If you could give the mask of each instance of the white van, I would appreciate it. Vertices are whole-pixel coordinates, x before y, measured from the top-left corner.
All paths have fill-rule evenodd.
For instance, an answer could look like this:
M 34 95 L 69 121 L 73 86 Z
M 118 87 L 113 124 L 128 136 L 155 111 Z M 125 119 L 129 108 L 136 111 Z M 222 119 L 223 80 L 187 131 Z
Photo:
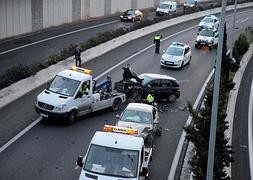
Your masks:
M 177 3 L 175 2 L 169 1 L 167 2 L 161 2 L 159 6 L 156 10 L 156 15 L 159 16 L 166 14 L 168 14 L 172 12 L 176 12 L 177 10 Z

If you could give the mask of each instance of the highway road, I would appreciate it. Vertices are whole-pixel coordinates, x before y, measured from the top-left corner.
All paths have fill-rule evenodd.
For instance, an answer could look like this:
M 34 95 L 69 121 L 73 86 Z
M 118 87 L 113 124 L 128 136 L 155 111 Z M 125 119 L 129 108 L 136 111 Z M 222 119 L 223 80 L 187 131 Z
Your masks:
M 133 26 L 133 23 L 129 22 L 121 22 L 119 19 L 119 15 L 115 16 L 99 19 L 93 19 L 90 21 L 86 21 L 70 24 L 54 27 L 46 29 L 13 39 L 7 39 L 0 42 L 0 60 L 1 64 L 0 69 L 0 74 L 10 68 L 19 64 L 30 65 L 34 63 L 46 62 L 49 55 L 60 52 L 71 44 L 78 44 L 84 42 L 100 33 L 117 29 L 123 27 L 128 28 Z M 148 19 L 152 19 L 155 17 L 155 13 L 150 10 L 146 12 L 148 15 Z M 182 13 L 183 7 L 181 5 L 177 10 Z M 205 3 L 200 6 L 206 7 L 211 3 Z
M 198 19 L 162 30 L 161 31 L 164 37 L 161 47 L 162 50 L 166 49 L 169 44 L 174 41 L 184 42 L 190 45 L 192 49 L 192 60 L 190 65 L 186 66 L 181 70 L 174 70 L 160 67 L 159 61 L 161 56 L 154 53 L 154 47 L 151 46 L 154 34 L 151 34 L 128 43 L 84 65 L 86 67 L 93 69 L 95 77 L 116 64 L 125 61 L 122 65 L 116 67 L 109 73 L 112 77 L 113 81 L 117 81 L 121 79 L 122 71 L 121 67 L 128 63 L 132 64 L 132 69 L 140 74 L 145 72 L 167 74 L 176 78 L 179 82 L 182 93 L 180 98 L 176 103 L 167 105 L 168 111 L 160 114 L 161 124 L 164 130 L 162 136 L 157 138 L 155 142 L 156 148 L 153 158 L 150 175 L 150 179 L 167 179 L 170 168 L 183 127 L 188 117 L 188 113 L 182 110 L 188 100 L 193 104 L 202 86 L 213 67 L 216 51 L 205 49 L 194 49 L 194 42 L 197 32 L 197 25 L 200 19 Z M 101 130 L 106 120 L 111 124 L 115 123 L 116 118 L 115 115 L 120 113 L 120 111 L 116 112 L 101 111 L 81 118 L 72 126 L 65 127 L 60 121 L 56 121 L 49 123 L 39 123 L 27 133 L 6 150 L 0 154 L 0 179 L 6 180 L 25 179 L 78 179 L 80 169 L 76 169 L 75 162 L 78 155 L 83 155 L 88 146 L 89 142 L 95 131 Z M 43 87 L 41 87 L 15 102 L 0 110 L 1 117 L 6 119 L 4 126 L 0 127 L 2 142 L 1 146 L 9 136 L 15 134 L 15 130 L 23 126 L 33 118 L 38 118 L 33 109 L 33 104 L 36 96 Z M 253 16 L 253 8 L 248 8 L 238 14 L 238 21 L 241 30 L 253 24 L 253 19 L 247 18 Z M 16 127 L 14 121 L 19 121 L 26 122 Z M 230 15 L 227 19 L 229 25 L 231 25 L 232 19 Z
M 253 144 L 252 139 L 252 128 L 253 130 L 252 121 L 252 108 L 253 102 L 250 96 L 253 96 L 252 82 L 253 78 L 253 57 L 252 57 L 248 64 L 243 76 L 240 86 L 237 98 L 234 117 L 232 143 L 234 154 L 233 154 L 235 162 L 232 165 L 232 179 L 252 179 L 253 175 L 252 145 Z M 250 172 L 250 168 L 249 153 L 251 153 L 251 175 Z

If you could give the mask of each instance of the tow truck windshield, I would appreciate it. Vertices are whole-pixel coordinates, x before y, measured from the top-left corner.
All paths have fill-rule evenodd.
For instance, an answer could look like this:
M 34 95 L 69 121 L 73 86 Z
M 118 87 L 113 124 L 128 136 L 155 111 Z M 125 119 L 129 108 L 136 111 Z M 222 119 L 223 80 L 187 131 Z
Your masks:
M 49 91 L 59 94 L 67 96 L 73 96 L 75 93 L 80 84 L 80 81 L 75 80 L 64 77 L 57 75 L 51 83 L 49 87 L 48 88 Z
M 133 178 L 137 176 L 138 164 L 138 157 L 139 152 L 134 150 L 127 150 L 101 146 L 93 144 L 92 144 L 87 155 L 86 161 L 84 166 L 84 170 L 94 173 L 109 176 L 128 178 Z

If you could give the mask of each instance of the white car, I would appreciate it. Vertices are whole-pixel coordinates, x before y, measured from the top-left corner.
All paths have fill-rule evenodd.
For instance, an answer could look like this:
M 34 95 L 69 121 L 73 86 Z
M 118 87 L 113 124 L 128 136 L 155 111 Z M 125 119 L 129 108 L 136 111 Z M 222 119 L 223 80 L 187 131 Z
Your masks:
M 160 63 L 163 67 L 181 68 L 185 65 L 190 63 L 191 57 L 191 50 L 189 46 L 183 43 L 175 42 L 173 42 L 167 49 L 163 55 L 162 55 Z
M 218 32 L 213 30 L 214 29 L 204 29 L 199 32 L 195 42 L 195 47 L 198 48 L 202 48 L 200 47 L 205 46 L 209 47 L 210 50 L 214 47 L 218 45 L 219 34 Z
M 176 12 L 177 10 L 177 4 L 178 3 L 169 1 L 167 2 L 161 2 L 159 6 L 156 10 L 156 14 L 157 16 L 161 16 L 165 14 L 168 14 L 172 12 Z
M 207 15 L 209 16 L 205 16 L 201 21 L 199 24 L 199 30 L 206 29 L 206 28 L 209 29 L 214 29 L 216 31 L 218 30 L 219 24 L 219 20 L 216 16 L 212 15 Z

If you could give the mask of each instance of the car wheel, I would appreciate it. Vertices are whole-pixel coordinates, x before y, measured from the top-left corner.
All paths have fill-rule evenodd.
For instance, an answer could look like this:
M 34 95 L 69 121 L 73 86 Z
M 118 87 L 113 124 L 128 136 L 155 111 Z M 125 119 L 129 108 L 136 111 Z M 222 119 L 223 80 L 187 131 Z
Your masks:
M 189 65 L 191 62 L 192 55 L 191 57 L 190 55 L 190 58 L 187 64 Z
M 184 65 L 184 61 L 183 60 L 179 69 L 182 69 Z
M 159 127 L 156 132 L 157 137 L 158 136 L 161 136 L 162 134 L 162 127 Z
M 74 111 L 71 111 L 67 117 L 66 121 L 67 125 L 71 125 L 75 122 L 77 115 L 76 111 L 72 110 Z
M 114 100 L 113 104 L 111 108 L 112 108 L 112 111 L 116 111 L 119 110 L 120 106 L 122 102 L 121 100 L 117 99 L 115 100 Z
M 176 95 L 174 94 L 170 94 L 168 98 L 168 101 L 172 103 L 176 101 Z

